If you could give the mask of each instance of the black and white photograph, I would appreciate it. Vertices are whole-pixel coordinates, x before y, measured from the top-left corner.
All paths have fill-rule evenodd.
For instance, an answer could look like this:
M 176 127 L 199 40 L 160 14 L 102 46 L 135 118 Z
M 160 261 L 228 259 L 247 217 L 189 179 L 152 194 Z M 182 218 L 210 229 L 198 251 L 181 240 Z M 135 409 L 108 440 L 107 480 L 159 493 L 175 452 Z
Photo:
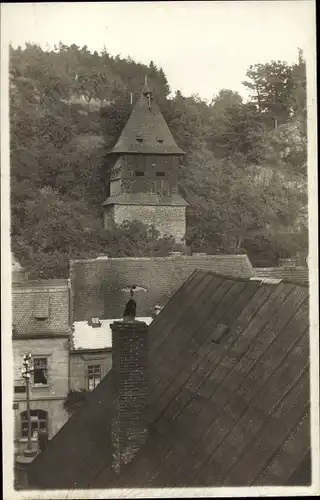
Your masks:
M 315 2 L 311 0 L 273 1 L 63 2 L 5 3 L 1 4 L 1 164 L 2 412 L 4 499 L 22 499 L 190 497 L 319 495 L 319 373 L 316 34 Z

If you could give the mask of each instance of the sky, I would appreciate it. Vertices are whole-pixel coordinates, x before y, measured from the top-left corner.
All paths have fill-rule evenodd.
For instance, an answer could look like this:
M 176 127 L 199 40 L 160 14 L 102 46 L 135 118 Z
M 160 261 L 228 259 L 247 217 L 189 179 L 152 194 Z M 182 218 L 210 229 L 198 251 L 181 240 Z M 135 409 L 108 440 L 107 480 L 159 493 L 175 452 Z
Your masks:
M 236 91 L 246 98 L 248 94 L 242 83 L 246 78 L 246 72 L 250 65 L 277 60 L 283 60 L 291 63 L 297 60 L 297 48 L 301 48 L 306 52 L 314 49 L 314 0 L 254 1 L 160 2 L 94 2 L 2 4 L 2 37 L 16 46 L 29 42 L 35 42 L 45 48 L 51 48 L 60 41 L 67 45 L 76 44 L 99 52 L 105 47 L 111 55 L 129 56 L 135 61 L 147 64 L 151 61 L 163 68 L 172 90 L 179 90 L 185 95 L 197 94 L 201 97 L 210 100 L 224 87 Z

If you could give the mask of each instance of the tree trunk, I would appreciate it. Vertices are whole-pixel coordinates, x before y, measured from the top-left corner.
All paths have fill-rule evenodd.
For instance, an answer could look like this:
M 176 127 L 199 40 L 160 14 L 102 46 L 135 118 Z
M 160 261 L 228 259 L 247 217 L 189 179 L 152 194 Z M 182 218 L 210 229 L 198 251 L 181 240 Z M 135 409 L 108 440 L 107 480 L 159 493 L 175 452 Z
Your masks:
M 242 242 L 243 240 L 243 238 L 244 237 L 240 236 L 237 241 L 237 245 L 236 246 L 238 252 L 241 247 Z
M 256 86 L 257 96 L 258 103 L 259 113 L 261 113 L 261 97 L 260 95 L 258 86 Z

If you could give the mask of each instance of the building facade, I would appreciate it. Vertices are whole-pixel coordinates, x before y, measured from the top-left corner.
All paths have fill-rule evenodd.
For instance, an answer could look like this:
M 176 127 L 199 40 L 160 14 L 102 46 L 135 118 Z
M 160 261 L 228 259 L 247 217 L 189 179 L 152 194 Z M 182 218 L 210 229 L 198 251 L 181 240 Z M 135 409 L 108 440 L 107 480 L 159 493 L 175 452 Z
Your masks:
M 69 345 L 71 333 L 69 311 L 69 288 L 67 280 L 43 280 L 37 281 L 13 280 L 12 287 L 12 294 L 13 330 L 12 334 L 14 371 L 14 400 L 13 404 L 15 421 L 14 428 L 15 452 L 20 453 L 27 445 L 28 426 L 26 392 L 26 387 L 21 373 L 24 355 L 31 353 L 33 370 L 31 374 L 30 391 L 31 425 L 33 446 L 37 448 L 37 438 L 39 429 L 47 430 L 49 439 L 53 437 L 67 420 L 68 414 L 64 408 L 64 402 L 67 396 L 69 388 Z
M 128 120 L 115 146 L 109 153 L 113 158 L 113 164 L 110 175 L 110 195 L 103 204 L 104 212 L 104 225 L 107 229 L 111 223 L 121 224 L 121 222 L 138 220 L 144 223 L 153 224 L 162 236 L 166 234 L 173 236 L 177 243 L 183 243 L 186 235 L 186 212 L 187 202 L 178 194 L 178 167 L 179 159 L 184 153 L 176 143 L 155 101 L 149 88 L 145 86 L 139 99 L 136 103 Z
M 112 338 L 111 325 L 115 320 L 96 318 L 91 318 L 87 321 L 74 321 L 72 340 L 70 344 L 70 391 L 93 391 L 105 376 L 112 369 Z M 151 316 L 144 318 L 139 318 L 139 320 L 150 324 L 152 320 Z
M 109 323 L 108 321 L 97 318 L 96 321 L 74 321 L 72 339 L 70 346 L 70 391 L 93 391 L 112 367 L 111 349 L 112 347 Z

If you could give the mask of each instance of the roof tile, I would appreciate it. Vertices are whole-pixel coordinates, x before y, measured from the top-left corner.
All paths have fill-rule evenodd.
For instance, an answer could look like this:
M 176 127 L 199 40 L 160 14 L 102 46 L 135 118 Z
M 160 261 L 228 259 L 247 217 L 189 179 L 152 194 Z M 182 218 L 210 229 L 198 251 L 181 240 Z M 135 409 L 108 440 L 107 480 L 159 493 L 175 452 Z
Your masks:
M 151 108 L 148 107 L 148 98 L 142 93 L 139 100 L 137 101 L 127 122 L 117 142 L 109 154 L 114 153 L 118 154 L 123 153 L 156 154 L 166 154 L 183 155 L 184 153 L 176 143 L 163 116 L 153 98 L 151 101 Z
M 283 280 L 307 285 L 309 281 L 309 272 L 308 267 L 287 267 L 279 266 L 281 267 L 263 268 L 254 268 L 254 275 L 258 277 L 263 277 L 273 279 L 281 279 Z
M 12 288 L 12 299 L 13 323 L 15 327 L 14 335 L 19 337 L 21 335 L 43 335 L 70 334 L 71 332 L 69 321 L 69 291 L 66 279 L 58 283 L 53 283 L 45 281 L 15 283 Z

